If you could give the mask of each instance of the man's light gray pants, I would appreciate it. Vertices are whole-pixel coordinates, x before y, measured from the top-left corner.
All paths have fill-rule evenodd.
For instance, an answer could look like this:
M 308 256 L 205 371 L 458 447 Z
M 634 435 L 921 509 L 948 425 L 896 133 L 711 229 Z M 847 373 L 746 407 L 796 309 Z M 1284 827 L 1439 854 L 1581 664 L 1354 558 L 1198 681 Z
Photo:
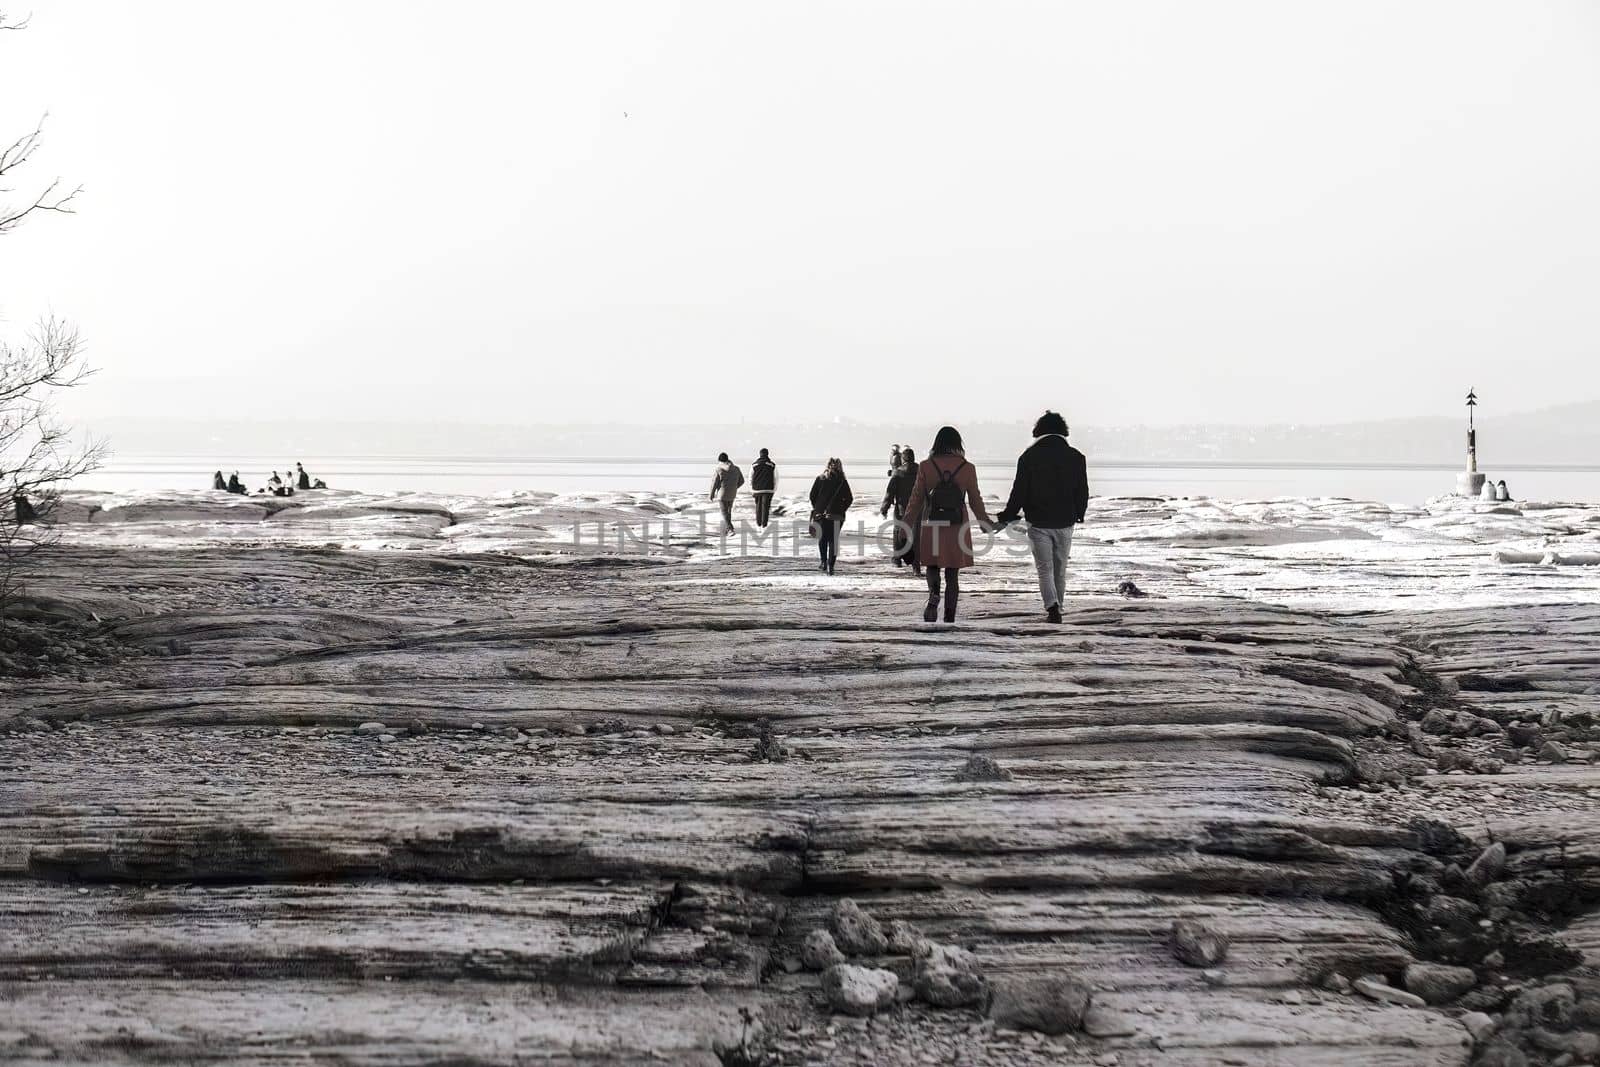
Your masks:
M 1038 575 L 1040 593 L 1046 608 L 1064 605 L 1065 568 L 1069 557 L 1073 527 L 1055 529 L 1029 527 L 1028 536 Z

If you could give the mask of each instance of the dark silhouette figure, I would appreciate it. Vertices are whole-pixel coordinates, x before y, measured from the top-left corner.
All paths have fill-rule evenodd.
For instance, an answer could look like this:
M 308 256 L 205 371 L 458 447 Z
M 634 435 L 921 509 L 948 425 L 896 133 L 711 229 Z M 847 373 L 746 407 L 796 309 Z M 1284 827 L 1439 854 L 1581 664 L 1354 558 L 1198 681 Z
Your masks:
M 13 495 L 13 504 L 15 512 L 16 523 L 20 526 L 37 522 L 39 517 L 36 509 L 28 498 L 25 493 L 18 492 Z
M 1064 602 L 1065 567 L 1069 556 L 1074 525 L 1083 521 L 1089 498 L 1085 456 L 1067 443 L 1068 427 L 1061 414 L 1047 410 L 1033 426 L 1034 443 L 1020 455 L 1008 503 L 997 518 L 1002 527 L 1024 516 L 1029 524 L 1028 538 L 1036 566 L 1040 591 L 1049 622 L 1059 623 Z
M 301 464 L 298 461 L 295 465 L 296 476 L 295 483 L 296 488 L 302 490 L 307 490 L 312 488 L 312 482 L 309 476 Z
M 230 476 L 225 487 L 229 493 L 238 494 L 244 494 L 248 491 L 241 481 L 236 470 Z
M 744 484 L 744 476 L 738 467 L 732 463 L 727 453 L 723 452 L 718 454 L 718 468 L 712 484 L 710 498 L 720 500 L 725 532 L 730 533 L 734 530 L 732 511 L 738 489 Z
M 757 528 L 765 528 L 769 523 L 772 500 L 775 492 L 776 476 L 775 464 L 769 457 L 768 449 L 761 448 L 758 459 L 753 462 L 750 481 L 755 510 Z
M 915 543 L 910 530 L 903 522 L 917 475 L 917 466 L 913 450 L 908 447 L 896 450 L 900 460 L 899 465 L 891 471 L 885 494 L 880 507 L 880 516 L 887 517 L 892 510 L 896 524 L 894 538 L 893 557 L 896 567 L 910 565 L 916 575 L 921 576 L 921 567 L 915 553 Z
M 219 470 L 214 473 L 212 487 L 214 491 L 227 491 L 227 483 L 223 476 L 222 472 Z
M 1512 498 L 1509 493 L 1507 483 L 1503 480 L 1499 480 L 1496 484 L 1496 500 L 1499 502 L 1511 502 Z
M 838 535 L 848 509 L 853 504 L 853 495 L 839 458 L 829 459 L 822 473 L 814 480 L 810 495 L 813 523 L 817 531 L 820 560 L 820 569 L 832 576 L 834 572 L 838 546 Z
M 929 596 L 923 617 L 927 623 L 937 619 L 941 593 L 941 571 L 944 585 L 944 621 L 954 623 L 957 614 L 959 570 L 973 565 L 968 507 L 985 532 L 995 528 L 983 504 L 974 468 L 965 459 L 962 438 L 956 429 L 947 425 L 937 432 L 929 458 L 919 465 L 904 520 L 915 533 L 917 560 L 926 567 Z

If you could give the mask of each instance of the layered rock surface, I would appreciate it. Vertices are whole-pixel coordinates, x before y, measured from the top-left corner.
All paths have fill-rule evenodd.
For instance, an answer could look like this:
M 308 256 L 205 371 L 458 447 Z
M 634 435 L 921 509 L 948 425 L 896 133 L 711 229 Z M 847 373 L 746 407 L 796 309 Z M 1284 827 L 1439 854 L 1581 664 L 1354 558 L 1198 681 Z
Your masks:
M 868 550 L 829 581 L 805 558 L 722 555 L 715 540 L 688 533 L 646 556 L 564 548 L 574 520 L 646 523 L 671 501 L 336 501 L 298 514 L 253 500 L 201 519 L 159 500 L 90 508 L 30 585 L 34 606 L 97 621 L 126 654 L 0 687 L 0 1057 L 27 1062 L 267 1062 L 291 1049 L 355 1063 L 552 1062 L 995 1062 L 1466 1064 L 1474 1050 L 1459 1007 L 1412 1009 L 1326 989 L 1374 973 L 1399 988 L 1409 964 L 1474 965 L 1491 991 L 1569 969 L 1531 960 L 1535 934 L 1595 952 L 1600 849 L 1593 714 L 1600 699 L 1600 613 L 1581 599 L 1600 575 L 1549 565 L 1531 585 L 1403 610 L 1394 591 L 1513 573 L 1495 545 L 1523 544 L 1534 521 L 1585 540 L 1598 528 L 1584 508 L 1537 514 L 1498 542 L 1512 516 L 1457 508 L 1405 517 L 1350 503 L 1122 502 L 1078 545 L 1080 589 L 1057 628 L 1038 617 L 1026 558 L 990 557 L 964 579 L 963 621 L 954 629 L 920 624 L 920 587 Z M 975 1007 L 891 1006 L 870 1020 L 831 1020 L 800 948 L 846 895 L 890 931 L 897 921 L 972 957 L 991 979 L 1059 974 L 1093 989 L 1082 1031 L 1050 1037 L 995 1029 Z M 1228 939 L 1225 962 L 1187 967 L 1168 947 L 1174 920 L 1194 920 Z M 915 962 L 866 938 L 850 961 L 914 982 Z M 1424 920 L 1458 892 L 1472 929 L 1451 939 Z M 1442 752 L 1500 762 L 1500 774 L 1438 773 Z M 1564 747 L 1558 764 L 1511 737 L 1520 722 Z M 1490 876 L 1466 876 L 1472 859 L 1497 840 L 1507 853 Z M 1126 575 L 1155 595 L 1141 601 L 1097 595 Z M 1462 729 L 1421 730 L 1435 710 Z M 971 774 L 973 756 L 1003 772 Z

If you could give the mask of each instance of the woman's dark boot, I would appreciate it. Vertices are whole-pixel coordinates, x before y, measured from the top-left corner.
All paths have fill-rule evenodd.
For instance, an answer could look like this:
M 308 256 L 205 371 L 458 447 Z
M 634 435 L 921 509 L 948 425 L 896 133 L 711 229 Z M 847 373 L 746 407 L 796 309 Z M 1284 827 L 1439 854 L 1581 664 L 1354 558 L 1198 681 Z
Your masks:
M 939 606 L 939 598 L 936 593 L 935 595 L 930 596 L 923 614 L 923 620 L 928 623 L 932 623 L 937 621 Z

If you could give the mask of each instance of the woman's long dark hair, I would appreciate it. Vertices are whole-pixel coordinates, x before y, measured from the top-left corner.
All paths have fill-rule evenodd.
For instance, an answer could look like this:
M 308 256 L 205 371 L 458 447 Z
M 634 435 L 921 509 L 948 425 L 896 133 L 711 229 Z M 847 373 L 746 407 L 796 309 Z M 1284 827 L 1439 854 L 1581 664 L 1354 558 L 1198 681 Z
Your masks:
M 827 478 L 838 476 L 841 480 L 844 476 L 844 473 L 841 460 L 836 457 L 828 458 L 820 477 Z
M 960 434 L 954 427 L 944 426 L 937 432 L 929 455 L 950 454 L 964 452 L 963 442 Z

